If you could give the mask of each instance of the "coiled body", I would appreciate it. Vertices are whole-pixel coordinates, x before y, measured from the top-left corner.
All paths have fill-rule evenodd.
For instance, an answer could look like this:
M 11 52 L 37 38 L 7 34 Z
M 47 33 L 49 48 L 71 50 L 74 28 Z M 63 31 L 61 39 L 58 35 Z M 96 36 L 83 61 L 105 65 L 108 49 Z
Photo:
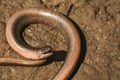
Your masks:
M 21 60 L 21 61 L 18 59 L 11 59 L 11 61 L 7 60 L 7 58 L 0 58 L 0 65 L 2 62 L 2 64 L 6 63 L 15 64 L 32 65 L 36 65 L 44 63 L 48 57 L 52 55 L 51 48 L 49 47 L 44 48 L 43 50 L 37 49 L 35 49 L 30 46 L 23 41 L 21 37 L 21 32 L 24 28 L 27 25 L 35 23 L 39 23 L 46 24 L 51 27 L 55 27 L 59 29 L 66 38 L 68 42 L 68 51 L 67 56 L 63 65 L 56 75 L 54 76 L 53 80 L 67 80 L 67 79 L 70 75 L 74 69 L 76 65 L 80 55 L 80 38 L 78 33 L 74 25 L 64 16 L 63 15 L 52 10 L 46 9 L 37 9 L 33 8 L 31 9 L 24 9 L 18 12 L 12 16 L 8 22 L 6 30 L 6 37 L 9 44 L 13 49 L 21 55 L 27 58 L 33 60 L 31 61 Z M 37 63 L 34 63 L 35 62 Z

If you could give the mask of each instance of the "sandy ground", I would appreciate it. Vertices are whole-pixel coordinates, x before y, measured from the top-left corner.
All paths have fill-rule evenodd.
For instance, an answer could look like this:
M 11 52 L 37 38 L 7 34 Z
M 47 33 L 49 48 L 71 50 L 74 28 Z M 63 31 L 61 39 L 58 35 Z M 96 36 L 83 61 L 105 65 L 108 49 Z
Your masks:
M 0 0 L 0 53 L 0 57 L 10 57 L 21 58 L 22 60 L 22 57 L 18 55 L 15 51 L 11 49 L 6 40 L 5 35 L 5 31 L 6 25 L 8 21 L 12 14 L 24 8 L 30 8 L 34 7 L 39 8 L 45 7 L 50 8 L 59 12 L 65 15 L 71 19 L 80 29 L 78 30 L 80 34 L 81 37 L 82 47 L 81 55 L 77 66 L 75 70 L 69 79 L 70 80 L 119 80 L 120 78 L 120 0 Z M 41 47 L 47 45 L 51 45 L 56 52 L 53 57 L 49 58 L 47 63 L 41 66 L 34 67 L 12 66 L 0 66 L 0 80 L 51 80 L 51 79 L 56 73 L 60 68 L 64 62 L 67 52 L 67 42 L 63 35 L 56 29 L 51 29 L 51 27 L 40 24 L 33 24 L 29 26 L 28 27 L 23 33 L 24 38 L 29 45 L 36 47 Z

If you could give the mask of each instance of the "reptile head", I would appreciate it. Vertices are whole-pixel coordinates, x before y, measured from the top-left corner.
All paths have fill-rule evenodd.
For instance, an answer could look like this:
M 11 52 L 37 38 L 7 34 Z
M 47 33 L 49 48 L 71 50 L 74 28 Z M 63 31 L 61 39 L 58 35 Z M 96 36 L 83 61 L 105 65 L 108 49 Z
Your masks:
M 45 47 L 40 48 L 38 52 L 39 53 L 40 53 L 39 57 L 40 59 L 44 59 L 49 57 L 52 56 L 53 52 L 52 51 L 52 47 L 48 46 L 43 46 Z

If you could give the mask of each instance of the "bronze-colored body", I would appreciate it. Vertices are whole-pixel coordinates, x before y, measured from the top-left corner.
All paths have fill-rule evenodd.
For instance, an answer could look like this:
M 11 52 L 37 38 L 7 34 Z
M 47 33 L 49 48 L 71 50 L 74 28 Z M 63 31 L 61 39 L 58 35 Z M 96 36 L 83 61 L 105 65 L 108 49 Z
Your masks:
M 81 47 L 79 34 L 78 33 L 75 27 L 66 17 L 61 14 L 51 10 L 45 9 L 36 9 L 32 8 L 34 9 L 24 9 L 18 12 L 12 16 L 8 22 L 6 30 L 6 37 L 9 44 L 14 50 L 24 57 L 29 58 L 27 59 L 32 59 L 32 61 L 23 60 L 7 58 L 0 58 L 0 63 L 10 63 L 15 64 L 32 65 L 41 64 L 45 62 L 47 57 L 51 56 L 52 54 L 53 53 L 49 51 L 52 50 L 48 48 L 46 51 L 43 51 L 34 49 L 25 43 L 20 36 L 21 32 L 24 28 L 24 26 L 29 25 L 27 24 L 37 23 L 41 23 L 46 24 L 52 27 L 57 27 L 65 36 L 68 41 L 68 51 L 67 56 L 65 62 L 62 67 L 58 72 L 53 79 L 54 80 L 67 80 L 67 79 L 70 75 L 74 69 L 76 65 L 80 55 L 80 47 Z M 44 52 L 47 52 L 45 55 Z M 36 62 L 35 64 L 33 63 Z

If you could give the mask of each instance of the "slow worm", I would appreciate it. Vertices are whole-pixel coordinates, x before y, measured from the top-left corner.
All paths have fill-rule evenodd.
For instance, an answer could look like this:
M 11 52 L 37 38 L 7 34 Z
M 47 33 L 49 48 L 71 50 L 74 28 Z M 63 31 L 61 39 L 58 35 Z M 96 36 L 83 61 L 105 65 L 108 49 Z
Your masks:
M 69 19 L 68 19 L 63 15 L 55 11 L 48 9 L 37 9 L 34 8 L 30 9 L 24 9 L 19 11 L 12 16 L 9 20 L 7 24 L 6 33 L 6 37 L 9 44 L 12 48 L 22 56 L 31 60 L 24 60 L 9 58 L 0 58 L 0 64 L 10 64 L 27 65 L 37 65 L 42 64 L 46 61 L 48 57 L 52 56 L 52 48 L 49 46 L 47 46 L 41 49 L 36 49 L 30 46 L 23 40 L 21 36 L 21 32 L 24 30 L 25 26 L 30 25 L 28 24 L 40 23 L 45 24 L 51 27 L 55 27 L 59 29 L 61 32 L 66 38 L 68 42 L 68 51 L 67 56 L 63 65 L 56 75 L 54 77 L 52 80 L 67 80 L 74 69 L 78 61 L 80 54 L 80 50 L 81 46 L 80 39 L 79 35 L 75 27 Z

